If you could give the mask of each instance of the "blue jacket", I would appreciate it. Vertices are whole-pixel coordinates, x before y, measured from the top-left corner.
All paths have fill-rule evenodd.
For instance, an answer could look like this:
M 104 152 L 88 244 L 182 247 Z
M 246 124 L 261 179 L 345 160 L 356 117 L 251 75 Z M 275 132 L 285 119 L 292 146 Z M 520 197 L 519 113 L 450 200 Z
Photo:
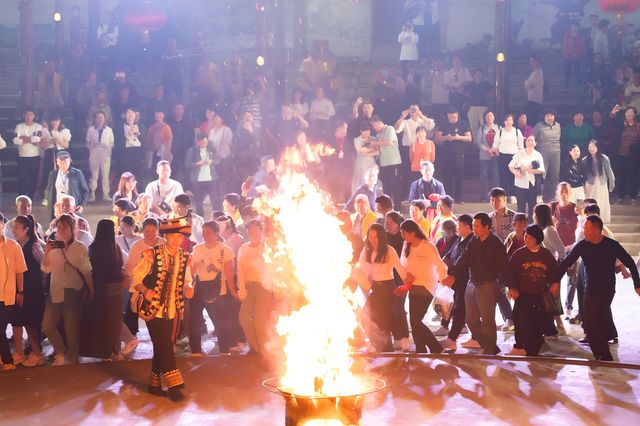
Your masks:
M 90 191 L 82 171 L 74 167 L 70 167 L 69 172 L 69 190 L 68 194 L 74 197 L 77 206 L 83 206 L 87 203 Z M 46 194 L 52 218 L 54 217 L 54 207 L 56 200 L 56 190 L 55 186 L 58 173 L 58 169 L 56 168 L 49 173 Z

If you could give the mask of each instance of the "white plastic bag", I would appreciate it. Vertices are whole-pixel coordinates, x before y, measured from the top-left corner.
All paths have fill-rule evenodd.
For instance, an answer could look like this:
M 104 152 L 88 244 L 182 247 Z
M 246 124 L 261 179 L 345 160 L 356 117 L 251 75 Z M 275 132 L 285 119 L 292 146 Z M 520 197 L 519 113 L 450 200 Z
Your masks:
M 434 297 L 434 301 L 433 304 L 435 312 L 441 316 L 444 320 L 448 320 L 450 317 L 453 305 L 454 291 L 450 288 L 442 284 L 438 283 Z

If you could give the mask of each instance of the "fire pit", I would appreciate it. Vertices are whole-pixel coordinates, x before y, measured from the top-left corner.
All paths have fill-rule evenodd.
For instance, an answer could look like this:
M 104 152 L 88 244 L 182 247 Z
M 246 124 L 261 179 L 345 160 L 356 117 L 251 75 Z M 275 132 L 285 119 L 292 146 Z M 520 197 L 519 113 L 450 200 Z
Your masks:
M 283 397 L 286 403 L 285 420 L 285 426 L 301 426 L 314 421 L 334 422 L 340 425 L 359 425 L 365 395 L 380 391 L 386 387 L 386 383 L 380 379 L 376 379 L 367 383 L 361 393 L 352 395 L 329 396 L 323 395 L 300 395 L 281 389 L 279 378 L 273 378 L 264 381 L 262 384 L 266 389 Z

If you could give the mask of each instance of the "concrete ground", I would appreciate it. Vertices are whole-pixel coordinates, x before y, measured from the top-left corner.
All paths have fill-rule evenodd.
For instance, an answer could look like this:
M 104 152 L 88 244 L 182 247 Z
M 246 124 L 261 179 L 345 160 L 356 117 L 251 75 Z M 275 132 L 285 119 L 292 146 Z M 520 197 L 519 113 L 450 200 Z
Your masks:
M 634 291 L 631 280 L 619 280 L 612 308 L 619 335 L 619 344 L 611 346 L 614 357 L 620 364 L 594 363 L 588 347 L 577 342 L 582 336 L 582 328 L 566 323 L 568 334 L 551 343 L 541 359 L 474 356 L 477 351 L 460 349 L 453 355 L 419 357 L 403 354 L 376 357 L 358 356 L 358 369 L 385 379 L 388 385 L 387 389 L 366 398 L 362 425 L 388 425 L 445 424 L 469 421 L 478 424 L 610 424 L 635 423 L 640 416 L 638 401 L 640 394 L 640 323 L 636 318 L 640 299 Z M 190 358 L 187 342 L 179 342 L 176 352 L 187 383 L 187 401 L 177 404 L 146 394 L 145 388 L 152 348 L 146 329 L 142 327 L 138 337 L 141 342 L 129 361 L 117 363 L 83 359 L 83 364 L 74 366 L 23 368 L 0 374 L 0 424 L 128 424 L 188 424 L 202 420 L 215 424 L 246 425 L 283 424 L 284 405 L 280 398 L 264 390 L 259 383 L 275 374 L 253 355 L 218 355 L 212 324 L 207 320 L 209 333 L 203 339 L 204 358 Z M 94 228 L 98 219 L 109 215 L 109 204 L 96 204 L 87 210 L 86 216 Z M 498 343 L 504 355 L 512 348 L 513 333 L 498 332 Z M 434 313 L 430 311 L 424 320 L 434 331 L 440 324 L 430 321 Z M 38 206 L 33 210 L 40 220 L 47 217 L 43 207 Z M 465 211 L 483 210 L 485 206 L 465 204 Z M 497 313 L 497 324 L 503 322 Z

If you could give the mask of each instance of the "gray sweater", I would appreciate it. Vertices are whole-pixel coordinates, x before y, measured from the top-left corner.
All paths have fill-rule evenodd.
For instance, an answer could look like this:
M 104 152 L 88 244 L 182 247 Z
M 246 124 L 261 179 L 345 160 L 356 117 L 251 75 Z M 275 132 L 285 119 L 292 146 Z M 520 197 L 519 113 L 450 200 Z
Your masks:
M 561 137 L 561 127 L 559 123 L 555 122 L 550 126 L 543 121 L 540 121 L 534 128 L 534 135 L 537 143 L 536 150 L 543 152 L 547 152 L 560 151 L 561 149 L 560 141 Z

